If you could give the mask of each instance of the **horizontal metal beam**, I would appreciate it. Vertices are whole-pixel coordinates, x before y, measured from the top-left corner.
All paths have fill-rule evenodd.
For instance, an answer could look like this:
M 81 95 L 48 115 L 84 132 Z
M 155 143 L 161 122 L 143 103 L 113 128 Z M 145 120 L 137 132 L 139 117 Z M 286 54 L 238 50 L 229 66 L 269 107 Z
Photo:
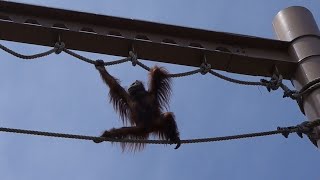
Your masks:
M 177 26 L 116 17 L 38 6 L 4 1 L 0 1 L 0 39 L 5 40 L 47 46 L 53 46 L 59 36 L 69 49 L 120 56 L 128 56 L 128 52 L 133 46 L 140 59 L 199 67 L 203 60 L 204 55 L 214 69 L 241 74 L 265 76 L 270 76 L 275 65 L 283 76 L 287 79 L 290 78 L 297 65 L 288 54 L 289 42 L 261 38 L 234 34 L 197 29 Z

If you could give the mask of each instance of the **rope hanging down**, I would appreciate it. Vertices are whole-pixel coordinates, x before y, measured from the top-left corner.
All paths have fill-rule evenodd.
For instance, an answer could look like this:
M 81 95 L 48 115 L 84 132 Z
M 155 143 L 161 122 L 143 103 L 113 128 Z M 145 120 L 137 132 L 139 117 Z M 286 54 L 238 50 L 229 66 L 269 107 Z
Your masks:
M 313 81 L 309 83 L 299 91 L 290 90 L 282 81 L 283 79 L 281 75 L 278 72 L 274 73 L 270 80 L 262 79 L 258 82 L 250 81 L 246 81 L 230 78 L 212 70 L 210 65 L 204 59 L 204 63 L 202 63 L 198 69 L 186 72 L 173 74 L 169 74 L 170 77 L 175 78 L 193 75 L 199 73 L 204 75 L 208 73 L 226 81 L 242 85 L 255 86 L 262 86 L 266 87 L 269 92 L 272 90 L 276 90 L 280 87 L 284 92 L 283 98 L 288 97 L 292 99 L 297 101 L 299 105 L 302 112 L 305 113 L 302 106 L 303 96 L 308 94 L 316 89 L 320 88 L 320 78 Z M 63 42 L 57 42 L 52 49 L 44 52 L 32 55 L 24 55 L 16 52 L 0 44 L 0 48 L 6 52 L 12 55 L 22 59 L 34 59 L 42 57 L 47 56 L 53 53 L 60 54 L 62 51 L 78 59 L 91 64 L 94 64 L 96 60 L 91 59 L 80 55 L 72 51 L 68 50 Z M 150 72 L 150 67 L 146 66 L 146 65 L 139 61 L 137 55 L 131 50 L 128 57 L 119 60 L 107 62 L 104 62 L 105 66 L 110 66 L 119 64 L 131 61 L 133 66 L 137 65 Z
M 283 128 L 284 127 L 278 127 L 277 130 L 245 134 L 217 137 L 197 139 L 181 140 L 181 144 L 200 143 L 211 142 L 222 141 L 233 140 L 237 139 L 250 138 L 264 136 L 268 136 L 277 134 L 281 134 L 287 138 L 290 133 L 297 133 L 302 139 L 302 134 L 306 134 L 310 139 L 313 135 L 313 129 L 320 125 L 320 119 L 310 122 L 305 122 L 301 124 L 296 126 L 292 126 Z M 48 132 L 37 131 L 18 129 L 0 127 L 0 131 L 5 132 L 24 134 L 53 137 L 84 140 L 99 140 L 113 142 L 141 143 L 156 144 L 172 144 L 172 142 L 163 140 L 152 140 L 120 139 L 116 139 L 99 137 L 79 135 L 67 134 Z

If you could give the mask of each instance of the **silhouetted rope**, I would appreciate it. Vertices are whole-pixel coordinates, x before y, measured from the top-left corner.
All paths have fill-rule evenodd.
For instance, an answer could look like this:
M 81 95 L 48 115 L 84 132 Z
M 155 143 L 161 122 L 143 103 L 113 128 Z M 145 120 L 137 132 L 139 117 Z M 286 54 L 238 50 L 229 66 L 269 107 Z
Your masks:
M 57 54 L 61 54 L 59 53 L 64 52 L 78 59 L 91 64 L 94 64 L 96 60 L 91 59 L 80 55 L 72 51 L 68 50 L 63 42 L 57 42 L 54 47 L 54 48 L 48 51 L 42 53 L 26 56 L 28 55 L 23 55 L 12 50 L 0 44 L 0 48 L 9 53 L 19 58 L 26 59 L 33 59 L 38 58 L 49 55 L 55 52 Z M 206 63 L 202 63 L 199 69 L 186 72 L 173 74 L 169 74 L 169 76 L 175 78 L 193 75 L 198 73 L 205 74 L 209 72 L 211 74 L 217 77 L 227 81 L 243 85 L 265 86 L 271 86 L 267 84 L 269 83 L 263 82 L 256 82 L 244 81 L 231 78 L 218 73 L 212 70 L 211 69 L 211 65 Z M 151 68 L 147 66 L 138 60 L 137 56 L 134 52 L 130 51 L 128 57 L 123 59 L 118 60 L 109 62 L 105 62 L 105 66 L 109 66 L 131 61 L 133 66 L 137 65 L 148 71 L 150 71 Z
M 50 54 L 55 53 L 56 49 L 57 48 L 51 48 L 53 49 L 44 52 L 32 55 L 24 55 L 16 52 L 6 47 L 1 44 L 0 45 L 0 49 L 1 49 L 10 54 L 14 56 L 19 58 L 28 60 L 33 59 L 34 59 L 50 55 Z
M 267 86 L 264 83 L 260 82 L 256 82 L 246 81 L 234 79 L 223 75 L 216 72 L 212 70 L 210 70 L 209 73 L 219 78 L 227 81 L 230 82 L 242 85 L 257 86 Z
M 203 74 L 203 75 L 208 73 L 226 81 L 242 85 L 255 86 L 262 86 L 266 87 L 268 91 L 275 90 L 279 88 L 283 89 L 284 93 L 283 97 L 289 97 L 297 101 L 299 105 L 302 112 L 304 113 L 302 104 L 303 100 L 303 96 L 304 96 L 319 88 L 320 86 L 320 78 L 316 79 L 305 86 L 299 91 L 290 90 L 286 85 L 282 83 L 283 79 L 281 75 L 277 74 L 273 74 L 270 80 L 262 79 L 258 82 L 240 80 L 228 77 L 212 70 L 210 64 L 205 62 L 200 65 L 199 69 L 189 71 L 180 73 L 173 74 L 169 74 L 169 77 L 178 78 L 193 75 L 199 73 Z M 96 60 L 91 59 L 80 55 L 72 51 L 68 50 L 63 42 L 56 42 L 53 49 L 40 53 L 32 55 L 24 55 L 16 52 L 0 44 L 0 48 L 6 52 L 11 54 L 19 58 L 26 59 L 34 59 L 42 57 L 47 56 L 53 53 L 60 54 L 62 51 L 82 61 L 92 64 L 94 64 Z M 133 66 L 137 65 L 148 71 L 150 71 L 151 68 L 147 66 L 138 60 L 137 54 L 130 50 L 128 57 L 119 60 L 107 62 L 104 62 L 105 66 L 115 65 L 131 61 Z
M 316 120 L 311 122 L 305 122 L 299 125 L 282 128 L 278 127 L 277 130 L 271 131 L 259 132 L 253 133 L 243 134 L 228 136 L 217 137 L 207 138 L 195 139 L 181 140 L 181 144 L 200 143 L 210 142 L 223 141 L 239 139 L 273 135 L 278 134 L 283 134 L 286 138 L 288 134 L 293 133 L 303 133 L 308 135 L 312 132 L 313 128 L 314 128 L 320 125 L 320 120 Z M 89 136 L 69 134 L 58 133 L 38 131 L 18 129 L 0 127 L 0 131 L 5 132 L 34 135 L 41 136 L 55 137 L 72 139 L 87 140 L 99 140 L 113 142 L 139 143 L 158 144 L 173 144 L 172 142 L 164 140 L 150 140 L 128 139 L 117 139 L 97 137 L 93 136 Z M 304 129 L 308 129 L 307 131 Z

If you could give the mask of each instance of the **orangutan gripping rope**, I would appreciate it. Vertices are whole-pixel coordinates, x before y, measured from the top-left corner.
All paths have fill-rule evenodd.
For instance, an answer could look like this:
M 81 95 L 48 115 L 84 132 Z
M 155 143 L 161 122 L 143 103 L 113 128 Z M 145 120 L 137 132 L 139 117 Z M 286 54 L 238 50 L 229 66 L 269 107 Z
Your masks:
M 116 79 L 107 72 L 104 66 L 104 62 L 98 59 L 95 64 L 96 69 L 98 70 L 103 80 L 110 88 L 109 96 L 114 108 L 119 114 L 124 124 L 128 121 L 131 125 L 131 127 L 124 127 L 116 129 L 114 128 L 103 133 L 100 137 L 116 138 L 139 139 L 148 139 L 150 134 L 152 134 L 159 137 L 159 139 L 166 140 L 177 143 L 175 149 L 178 149 L 181 145 L 178 131 L 174 116 L 172 112 L 162 112 L 168 105 L 169 97 L 171 93 L 170 79 L 167 72 L 164 68 L 155 67 L 150 70 L 149 77 L 149 87 L 147 91 L 142 82 L 138 80 L 131 84 L 127 91 L 122 87 L 120 85 L 117 79 Z M 121 143 L 121 146 L 124 150 L 128 148 L 135 150 L 140 150 L 144 148 L 144 144 L 140 143 Z M 103 141 L 98 140 L 94 140 L 94 142 L 99 143 Z

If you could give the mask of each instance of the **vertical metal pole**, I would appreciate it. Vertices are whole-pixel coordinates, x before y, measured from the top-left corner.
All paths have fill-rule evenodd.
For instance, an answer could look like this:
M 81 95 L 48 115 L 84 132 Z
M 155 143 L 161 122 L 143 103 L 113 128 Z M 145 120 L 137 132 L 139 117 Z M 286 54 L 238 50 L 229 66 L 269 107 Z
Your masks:
M 273 22 L 273 26 L 276 33 L 278 39 L 291 42 L 290 46 L 289 51 L 291 58 L 295 59 L 299 64 L 291 80 L 296 88 L 300 90 L 303 86 L 317 78 L 320 78 L 320 32 L 314 19 L 313 16 L 309 10 L 303 7 L 294 6 L 285 9 L 279 12 L 276 16 Z M 320 88 L 307 95 L 304 98 L 303 105 L 305 113 L 307 117 L 310 121 L 320 118 Z M 320 148 L 320 128 L 318 127 L 315 131 L 314 141 Z

